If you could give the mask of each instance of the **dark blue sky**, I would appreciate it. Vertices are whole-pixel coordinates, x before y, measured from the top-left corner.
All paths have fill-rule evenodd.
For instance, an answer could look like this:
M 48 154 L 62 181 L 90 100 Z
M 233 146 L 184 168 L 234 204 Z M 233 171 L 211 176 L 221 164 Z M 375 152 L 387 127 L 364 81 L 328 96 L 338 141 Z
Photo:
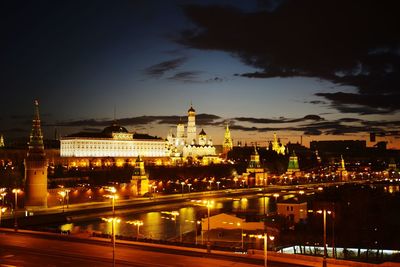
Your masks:
M 207 113 L 215 116 L 199 116 L 199 122 L 218 144 L 223 137 L 223 122 L 230 121 L 235 140 L 261 141 L 270 138 L 275 131 L 296 142 L 304 134 L 306 141 L 317 139 L 366 139 L 370 131 L 385 132 L 390 145 L 398 147 L 399 125 L 399 79 L 400 62 L 399 21 L 395 1 L 314 1 L 310 0 L 242 1 L 55 1 L 21 1 L 7 0 L 0 3 L 2 40 L 0 44 L 0 78 L 2 95 L 0 109 L 1 132 L 8 138 L 28 134 L 33 99 L 39 98 L 46 132 L 49 136 L 57 126 L 62 135 L 84 129 L 100 129 L 112 120 L 115 105 L 117 118 L 129 129 L 165 136 L 179 116 L 185 116 L 191 100 L 198 113 Z

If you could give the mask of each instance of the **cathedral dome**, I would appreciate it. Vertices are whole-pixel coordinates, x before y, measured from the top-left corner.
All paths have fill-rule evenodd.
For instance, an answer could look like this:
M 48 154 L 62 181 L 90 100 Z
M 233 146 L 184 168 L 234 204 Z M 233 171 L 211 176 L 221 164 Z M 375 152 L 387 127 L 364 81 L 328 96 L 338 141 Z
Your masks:
M 116 124 L 112 124 L 114 125 L 109 126 L 105 128 L 104 128 L 103 132 L 104 134 L 119 133 L 128 133 L 128 130 L 126 128 Z

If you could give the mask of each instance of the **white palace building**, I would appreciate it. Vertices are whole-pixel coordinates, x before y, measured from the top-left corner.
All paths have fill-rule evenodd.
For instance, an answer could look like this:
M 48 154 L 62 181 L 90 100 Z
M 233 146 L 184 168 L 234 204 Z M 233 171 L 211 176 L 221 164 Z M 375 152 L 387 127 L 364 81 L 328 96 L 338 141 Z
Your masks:
M 195 118 L 195 110 L 191 106 L 188 112 L 188 123 L 186 129 L 184 124 L 178 124 L 176 135 L 170 133 L 166 140 L 145 134 L 132 133 L 122 126 L 115 124 L 105 128 L 102 132 L 81 132 L 61 138 L 60 143 L 60 156 L 65 159 L 68 165 L 74 167 L 103 166 L 114 165 L 121 166 L 126 163 L 130 164 L 134 164 L 134 160 L 139 156 L 147 159 L 145 160 L 163 164 L 171 160 L 185 161 L 189 157 L 195 159 L 202 159 L 204 164 L 217 161 L 216 150 L 212 143 L 212 140 L 207 138 L 206 133 L 202 129 L 197 137 Z

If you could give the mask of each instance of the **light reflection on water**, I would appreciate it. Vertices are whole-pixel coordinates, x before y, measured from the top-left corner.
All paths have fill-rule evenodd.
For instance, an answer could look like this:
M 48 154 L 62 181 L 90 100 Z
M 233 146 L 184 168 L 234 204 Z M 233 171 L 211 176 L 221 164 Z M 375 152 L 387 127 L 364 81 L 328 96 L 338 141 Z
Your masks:
M 196 221 L 207 216 L 207 208 L 199 206 L 188 206 L 176 209 L 179 213 L 175 221 L 170 219 L 174 217 L 169 214 L 164 214 L 160 212 L 147 212 L 129 215 L 120 216 L 121 222 L 115 225 L 115 235 L 131 236 L 133 237 L 137 236 L 137 226 L 125 222 L 129 220 L 142 220 L 144 225 L 140 226 L 140 237 L 165 240 L 179 237 L 181 230 L 183 234 L 196 230 Z M 226 213 L 235 214 L 242 218 L 246 212 L 259 215 L 264 214 L 264 208 L 267 213 L 272 211 L 274 200 L 267 197 L 261 197 L 257 198 L 245 198 L 232 200 L 221 202 L 216 202 L 214 206 L 211 210 L 211 216 L 221 213 Z M 107 234 L 111 234 L 111 223 L 103 221 L 99 218 L 98 220 L 65 224 L 58 227 L 62 230 L 74 232 L 80 231 L 99 232 Z

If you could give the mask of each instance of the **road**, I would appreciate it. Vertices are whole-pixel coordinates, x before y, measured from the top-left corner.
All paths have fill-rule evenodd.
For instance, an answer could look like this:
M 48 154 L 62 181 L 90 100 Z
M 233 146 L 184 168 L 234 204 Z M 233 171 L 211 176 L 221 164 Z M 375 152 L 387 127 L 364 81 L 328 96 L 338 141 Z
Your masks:
M 73 239 L 70 240 L 66 237 L 59 236 L 47 237 L 29 234 L 9 232 L 0 232 L 0 266 L 26 266 L 30 267 L 43 266 L 112 266 L 112 247 L 110 244 L 98 241 L 89 241 Z M 230 267 L 253 267 L 263 265 L 263 259 L 252 259 L 219 255 L 214 255 L 210 256 L 205 253 L 194 252 L 190 251 L 179 251 L 175 249 L 155 249 L 129 245 L 125 244 L 117 244 L 116 249 L 116 266 L 166 267 L 171 266 L 182 267 L 186 266 L 195 267 L 211 266 Z M 298 266 L 284 263 L 269 262 L 268 266 L 275 267 L 281 267 L 285 266 L 292 267 Z

